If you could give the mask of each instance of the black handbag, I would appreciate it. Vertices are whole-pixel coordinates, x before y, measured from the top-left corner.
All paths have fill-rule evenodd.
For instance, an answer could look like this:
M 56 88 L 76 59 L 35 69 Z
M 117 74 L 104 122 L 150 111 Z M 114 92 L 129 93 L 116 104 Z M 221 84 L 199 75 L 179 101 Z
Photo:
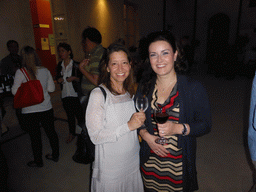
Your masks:
M 95 146 L 92 142 L 89 136 L 87 129 L 85 125 L 80 125 L 80 126 L 82 129 L 82 131 L 80 135 L 78 135 L 77 144 L 77 150 L 73 156 L 72 158 L 75 162 L 84 164 L 88 164 L 93 162 L 95 158 Z M 103 88 L 99 86 L 104 96 L 106 102 L 106 92 Z

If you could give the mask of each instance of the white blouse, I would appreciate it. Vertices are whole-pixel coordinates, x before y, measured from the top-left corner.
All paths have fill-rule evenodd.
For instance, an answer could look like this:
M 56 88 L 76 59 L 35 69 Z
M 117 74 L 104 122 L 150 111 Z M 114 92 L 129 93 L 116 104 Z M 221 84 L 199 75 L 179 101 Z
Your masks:
M 139 167 L 139 152 L 140 148 L 138 140 L 137 131 L 131 131 L 127 124 L 135 110 L 134 103 L 128 92 L 123 95 L 114 95 L 106 88 L 103 86 L 107 94 L 106 101 L 100 88 L 93 89 L 90 95 L 86 113 L 86 124 L 90 138 L 95 145 L 95 160 L 93 164 L 92 185 L 92 191 L 105 191 L 118 192 L 123 191 L 143 192 L 143 185 Z
M 62 98 L 69 97 L 78 97 L 77 91 L 76 93 L 75 90 L 74 90 L 72 82 L 67 82 L 66 79 L 67 77 L 71 77 L 72 75 L 73 64 L 73 60 L 71 59 L 69 64 L 65 67 L 64 65 L 64 61 L 62 61 L 61 67 L 62 65 L 62 70 L 61 72 L 63 76 L 64 81 L 63 81 Z
M 105 89 L 107 93 L 107 97 L 106 102 L 102 92 L 98 87 L 91 92 L 87 108 L 86 115 L 86 123 L 91 139 L 94 144 L 101 144 L 109 142 L 115 142 L 121 137 L 129 132 L 131 132 L 129 128 L 127 123 L 130 119 L 135 110 L 132 99 L 131 99 L 129 94 L 127 93 L 123 95 L 114 95 L 107 89 Z M 130 107 L 123 109 L 122 113 L 118 113 L 118 111 L 115 111 L 117 107 L 126 103 L 126 102 L 130 102 Z M 114 106 L 112 107 L 105 107 L 107 106 Z

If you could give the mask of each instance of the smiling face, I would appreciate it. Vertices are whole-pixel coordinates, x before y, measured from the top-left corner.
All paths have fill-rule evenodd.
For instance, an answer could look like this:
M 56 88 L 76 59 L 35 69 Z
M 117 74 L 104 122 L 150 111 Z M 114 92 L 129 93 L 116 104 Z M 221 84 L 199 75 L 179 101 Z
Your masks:
M 59 57 L 63 60 L 64 60 L 68 59 L 71 52 L 72 51 L 68 51 L 62 47 L 59 47 L 58 51 Z
M 150 44 L 148 51 L 149 51 L 149 57 L 152 69 L 158 76 L 162 76 L 175 74 L 174 63 L 176 60 L 178 52 L 176 51 L 174 54 L 173 49 L 171 46 L 168 42 L 163 40 L 158 40 L 160 41 L 156 41 Z
M 117 51 L 119 52 L 114 52 L 109 56 L 109 60 L 107 68 L 107 71 L 110 72 L 110 79 L 113 84 L 122 84 L 129 75 L 130 74 L 131 66 L 126 53 L 123 51 Z

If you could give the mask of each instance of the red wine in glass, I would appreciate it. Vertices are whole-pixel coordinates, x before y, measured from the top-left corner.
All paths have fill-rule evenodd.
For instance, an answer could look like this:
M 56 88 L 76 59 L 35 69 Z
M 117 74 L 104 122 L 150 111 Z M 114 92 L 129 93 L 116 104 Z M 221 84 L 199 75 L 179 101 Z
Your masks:
M 158 112 L 160 113 L 156 113 L 155 118 L 157 123 L 161 124 L 165 123 L 168 119 L 169 116 L 168 115 L 166 112 L 161 112 L 163 113 Z
M 169 115 L 165 112 L 162 111 L 162 109 L 154 109 L 154 117 L 156 122 L 160 124 L 164 124 L 168 119 Z M 168 141 L 169 140 L 164 137 L 160 137 L 156 139 L 155 142 L 162 145 L 166 144 Z

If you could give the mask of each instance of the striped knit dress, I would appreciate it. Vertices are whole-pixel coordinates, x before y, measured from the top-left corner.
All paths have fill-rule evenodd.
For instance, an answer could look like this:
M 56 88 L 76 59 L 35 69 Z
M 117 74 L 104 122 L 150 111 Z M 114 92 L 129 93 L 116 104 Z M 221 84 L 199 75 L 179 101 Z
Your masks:
M 156 154 L 151 150 L 149 158 L 147 162 L 141 166 L 141 171 L 146 192 L 162 191 L 160 192 L 184 191 L 182 186 L 183 182 L 182 177 L 183 172 L 182 159 L 182 149 L 177 148 L 178 138 L 177 136 L 167 136 L 169 141 L 164 147 L 170 152 L 167 157 L 161 157 Z M 177 83 L 173 89 L 168 99 L 162 105 L 158 104 L 158 106 L 165 109 L 169 116 L 169 121 L 179 122 L 179 104 L 178 99 L 179 94 L 177 90 Z M 154 103 L 157 99 L 157 90 L 155 89 L 152 96 L 152 100 L 151 105 L 152 109 L 151 113 L 152 121 L 154 132 L 154 134 L 158 136 L 158 132 L 155 120 L 154 121 L 153 110 L 155 107 Z

